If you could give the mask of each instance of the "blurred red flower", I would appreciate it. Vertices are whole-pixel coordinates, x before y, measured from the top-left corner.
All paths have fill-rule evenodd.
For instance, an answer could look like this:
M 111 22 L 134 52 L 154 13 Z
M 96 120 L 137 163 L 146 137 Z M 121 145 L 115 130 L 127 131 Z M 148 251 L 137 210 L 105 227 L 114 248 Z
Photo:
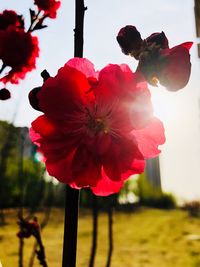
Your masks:
M 23 16 L 17 15 L 17 13 L 15 11 L 11 10 L 4 10 L 3 13 L 0 14 L 0 30 L 4 30 L 10 26 L 14 26 L 22 28 L 24 27 L 24 23 L 22 17 Z
M 159 154 L 158 145 L 164 143 L 165 139 L 163 126 L 161 122 L 153 116 L 152 107 L 150 99 L 150 93 L 145 82 L 139 82 L 140 79 L 139 74 L 132 73 L 127 65 L 109 65 L 101 70 L 99 74 L 95 73 L 93 64 L 86 59 L 74 58 L 58 71 L 56 76 L 47 79 L 37 94 L 38 104 L 44 114 L 32 122 L 32 127 L 30 131 L 30 135 L 33 142 L 38 145 L 45 158 L 46 167 L 50 175 L 54 176 L 61 182 L 66 183 L 75 188 L 90 187 L 94 194 L 104 196 L 118 192 L 123 185 L 124 181 L 131 175 L 140 173 L 144 171 L 145 163 L 145 159 L 154 157 Z
M 53 19 L 56 18 L 57 13 L 57 9 L 59 8 L 61 3 L 60 1 L 52 0 L 35 0 L 34 3 L 36 5 L 37 5 L 39 10 L 43 10 L 45 15 L 48 16 Z
M 18 83 L 19 79 L 23 79 L 25 77 L 26 73 L 30 71 L 35 68 L 36 61 L 36 57 L 39 57 L 39 52 L 38 41 L 37 37 L 33 37 L 30 32 L 26 32 L 22 29 L 17 28 L 13 26 L 9 26 L 6 30 L 0 30 L 0 58 L 3 62 L 3 66 L 8 66 L 12 68 L 7 74 L 7 75 L 1 78 L 0 81 L 5 82 Z

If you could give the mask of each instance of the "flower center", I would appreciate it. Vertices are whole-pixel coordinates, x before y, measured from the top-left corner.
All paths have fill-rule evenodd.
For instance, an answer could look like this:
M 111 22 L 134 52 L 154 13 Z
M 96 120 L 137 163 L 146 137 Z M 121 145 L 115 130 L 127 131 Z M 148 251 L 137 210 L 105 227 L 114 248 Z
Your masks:
M 158 78 L 155 76 L 154 75 L 151 79 L 151 84 L 154 86 L 158 86 Z
M 89 118 L 86 124 L 87 128 L 95 135 L 101 132 L 106 133 L 108 133 L 109 129 L 104 118 L 89 117 Z

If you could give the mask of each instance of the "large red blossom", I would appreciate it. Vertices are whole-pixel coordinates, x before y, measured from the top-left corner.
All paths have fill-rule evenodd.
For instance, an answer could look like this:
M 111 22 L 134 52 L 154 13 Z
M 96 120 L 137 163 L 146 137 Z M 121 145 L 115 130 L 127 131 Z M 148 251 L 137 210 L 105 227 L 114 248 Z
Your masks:
M 14 83 L 18 83 L 19 79 L 23 79 L 25 77 L 26 73 L 30 71 L 36 67 L 36 57 L 38 57 L 39 53 L 38 41 L 37 37 L 33 37 L 30 33 L 26 32 L 22 29 L 17 28 L 13 26 L 9 26 L 6 30 L 0 30 L 0 58 L 2 61 L 4 66 L 8 66 L 12 68 L 7 74 L 7 75 L 0 79 L 3 83 L 9 82 Z
M 34 3 L 36 5 L 37 5 L 39 10 L 43 10 L 45 15 L 46 15 L 53 19 L 56 18 L 57 13 L 57 9 L 59 8 L 61 3 L 59 2 L 61 1 L 51 0 L 35 0 Z
M 58 71 L 58 75 L 47 79 L 37 94 L 39 108 L 45 113 L 32 122 L 32 127 L 30 131 L 30 135 L 33 142 L 38 145 L 45 158 L 46 167 L 50 175 L 54 176 L 61 182 L 66 183 L 75 188 L 90 187 L 94 194 L 104 196 L 118 192 L 123 185 L 124 181 L 131 175 L 143 172 L 145 167 L 145 159 L 157 156 L 159 153 L 158 145 L 162 144 L 165 140 L 163 126 L 161 122 L 153 116 L 152 107 L 150 99 L 150 93 L 145 82 L 141 83 L 138 74 L 132 73 L 127 65 L 109 65 L 101 70 L 98 76 L 94 69 L 93 64 L 86 59 L 74 58 Z

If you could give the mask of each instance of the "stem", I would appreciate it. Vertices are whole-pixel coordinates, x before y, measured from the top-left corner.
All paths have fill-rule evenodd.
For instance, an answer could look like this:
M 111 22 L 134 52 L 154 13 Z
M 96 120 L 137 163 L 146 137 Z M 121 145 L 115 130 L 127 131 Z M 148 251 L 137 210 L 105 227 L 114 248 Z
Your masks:
M 40 265 L 44 267 L 48 267 L 46 260 L 45 251 L 45 249 L 43 245 L 40 233 L 39 233 L 37 237 L 38 247 L 39 245 L 39 250 L 36 251 L 37 255 Z
M 112 207 L 111 205 L 108 209 L 108 228 L 109 226 L 108 230 L 109 246 L 108 256 L 107 260 L 106 267 L 110 267 L 111 263 L 111 259 L 113 250 L 113 228 L 112 230 L 113 222 L 113 217 L 112 219 L 113 211 Z
M 19 245 L 19 267 L 23 267 L 23 254 L 24 242 L 23 238 L 20 238 L 19 241 L 20 242 Z
M 39 15 L 40 15 L 41 11 L 37 11 L 39 12 L 37 13 L 34 20 L 32 21 L 30 26 L 28 30 L 27 31 L 27 32 L 31 32 L 35 29 L 34 28 L 32 29 L 33 26 L 38 19 Z
M 89 267 L 94 267 L 95 256 L 96 254 L 97 245 L 98 229 L 98 214 L 97 197 L 94 195 L 92 195 L 93 199 L 92 203 L 93 205 L 92 204 L 93 220 L 93 235 L 92 246 L 90 260 Z
M 76 256 L 77 240 L 77 236 L 78 216 L 79 196 L 79 190 L 78 190 L 71 188 L 67 185 L 66 186 L 66 190 L 65 211 L 64 232 L 63 254 L 63 258 L 62 267 L 75 267 L 76 265 Z
M 40 226 L 41 228 L 41 233 L 44 228 L 45 228 L 49 221 L 51 210 L 52 207 L 51 206 L 47 208 L 45 214 L 44 218 Z M 38 244 L 38 242 L 36 241 L 33 246 L 32 252 L 31 255 L 29 262 L 29 265 L 27 266 L 32 267 L 34 263 L 34 261 L 35 255 Z
M 0 75 L 6 67 L 7 66 L 3 64 L 0 69 Z

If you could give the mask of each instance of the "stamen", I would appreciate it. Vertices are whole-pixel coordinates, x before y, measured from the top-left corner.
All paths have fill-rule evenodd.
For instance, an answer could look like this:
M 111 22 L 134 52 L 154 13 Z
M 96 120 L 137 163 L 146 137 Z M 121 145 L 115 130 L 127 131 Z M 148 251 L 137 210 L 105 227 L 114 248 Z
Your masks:
M 155 76 L 154 75 L 151 79 L 151 84 L 154 86 L 158 86 L 158 78 Z

